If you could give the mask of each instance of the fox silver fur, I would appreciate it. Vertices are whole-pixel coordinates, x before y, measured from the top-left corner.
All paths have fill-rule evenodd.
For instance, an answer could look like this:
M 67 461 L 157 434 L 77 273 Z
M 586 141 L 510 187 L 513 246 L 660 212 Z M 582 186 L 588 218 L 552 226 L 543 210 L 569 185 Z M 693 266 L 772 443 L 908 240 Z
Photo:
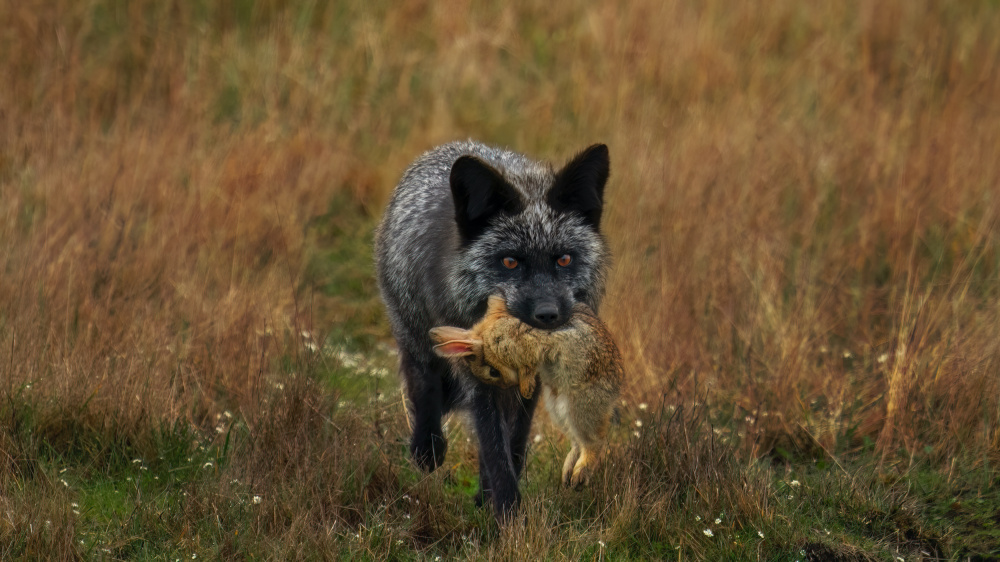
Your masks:
M 447 445 L 441 426 L 441 415 L 455 409 L 470 412 L 479 442 L 480 486 L 477 504 L 492 500 L 498 520 L 513 513 L 520 501 L 518 482 L 524 464 L 528 436 L 538 393 L 526 399 L 515 389 L 500 388 L 477 381 L 460 362 L 451 363 L 435 355 L 429 329 L 440 325 L 470 328 L 485 314 L 488 296 L 501 293 L 512 315 L 537 328 L 556 329 L 568 320 L 577 301 L 597 311 L 604 291 L 609 255 L 600 227 L 604 190 L 609 172 L 608 147 L 596 144 L 584 150 L 559 170 L 518 153 L 466 140 L 439 146 L 422 155 L 405 171 L 392 196 L 376 234 L 375 253 L 378 283 L 400 352 L 400 366 L 413 433 L 410 448 L 415 462 L 424 470 L 433 470 L 443 463 Z

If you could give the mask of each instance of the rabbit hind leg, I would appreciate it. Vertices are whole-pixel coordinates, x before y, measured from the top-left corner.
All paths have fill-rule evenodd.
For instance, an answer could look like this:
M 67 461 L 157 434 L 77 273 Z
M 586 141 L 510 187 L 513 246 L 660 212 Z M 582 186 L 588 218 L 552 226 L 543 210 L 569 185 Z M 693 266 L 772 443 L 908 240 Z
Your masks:
M 578 463 L 581 456 L 581 448 L 574 442 L 572 447 L 564 462 L 562 473 L 562 481 L 565 486 L 570 486 L 572 481 L 575 468 Z

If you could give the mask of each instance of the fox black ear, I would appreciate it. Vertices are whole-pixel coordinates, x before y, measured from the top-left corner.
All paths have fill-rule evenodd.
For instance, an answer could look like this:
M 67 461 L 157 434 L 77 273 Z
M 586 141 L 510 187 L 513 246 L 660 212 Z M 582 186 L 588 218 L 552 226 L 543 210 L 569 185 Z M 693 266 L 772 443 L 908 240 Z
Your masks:
M 490 220 L 498 213 L 516 214 L 523 210 L 523 203 L 518 193 L 495 169 L 476 157 L 467 155 L 458 158 L 451 168 L 450 183 L 455 206 L 456 220 L 463 241 L 468 242 L 476 238 L 486 230 Z
M 557 211 L 574 211 L 582 215 L 586 221 L 595 229 L 599 229 L 603 206 L 603 194 L 610 170 L 608 146 L 601 144 L 594 144 L 578 154 L 557 173 L 555 181 L 547 196 L 547 200 L 550 206 Z

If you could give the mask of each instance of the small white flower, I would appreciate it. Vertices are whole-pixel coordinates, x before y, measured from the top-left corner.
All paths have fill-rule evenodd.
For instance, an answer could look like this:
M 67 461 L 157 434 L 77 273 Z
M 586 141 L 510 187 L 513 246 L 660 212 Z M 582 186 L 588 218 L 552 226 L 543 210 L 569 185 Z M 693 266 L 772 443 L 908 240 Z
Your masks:
M 278 390 L 284 390 L 285 387 L 283 383 L 279 382 L 278 383 L 274 383 L 274 388 L 276 388 Z
M 71 507 L 74 508 L 79 508 L 79 504 L 74 502 L 75 503 L 71 503 Z
M 644 402 L 642 404 L 641 402 L 638 406 L 640 410 L 644 411 L 648 409 L 648 404 Z
M 141 458 L 136 458 L 131 461 L 133 465 L 134 464 L 140 463 L 142 462 Z
M 638 431 L 634 431 L 633 434 L 633 436 L 637 438 L 640 437 L 640 433 Z
M 793 480 L 790 482 L 790 486 L 794 487 L 798 487 L 800 486 L 800 482 L 797 480 Z
M 64 479 L 60 479 L 60 481 L 65 487 L 69 487 L 69 485 Z
M 882 353 L 877 357 L 877 361 L 880 365 L 881 364 L 885 363 L 888 359 L 888 353 Z
M 695 521 L 698 522 L 702 521 L 701 520 L 701 517 L 698 515 L 695 516 Z
M 207 462 L 203 465 L 203 469 L 206 468 L 211 468 L 215 465 L 210 461 L 208 462 Z
M 641 420 L 635 420 L 635 426 L 640 428 L 644 425 L 643 424 Z
M 703 534 L 707 536 L 708 537 L 713 537 L 714 535 L 711 529 L 707 528 L 703 530 Z
M 542 442 L 543 439 L 541 434 L 539 433 L 540 434 L 536 434 L 533 439 L 534 443 L 538 443 Z
M 603 549 L 607 546 L 606 545 L 602 540 L 598 540 L 598 543 L 601 549 Z
M 260 504 L 262 501 L 262 497 L 260 496 L 255 495 L 252 499 L 253 504 Z
M 224 414 L 226 418 L 230 419 L 234 416 L 233 415 L 230 411 L 226 410 L 228 411 L 224 411 L 223 416 Z
M 716 518 L 714 521 L 715 524 L 721 524 L 722 522 L 721 518 Z
M 316 343 L 309 341 L 310 342 L 305 342 L 304 347 L 308 350 L 312 352 L 314 352 L 318 351 L 318 347 Z
M 845 350 L 843 353 L 843 358 L 846 359 L 852 359 L 853 357 L 853 355 L 849 350 Z
M 757 532 L 759 536 L 761 539 L 765 538 L 765 536 L 762 532 L 758 530 Z

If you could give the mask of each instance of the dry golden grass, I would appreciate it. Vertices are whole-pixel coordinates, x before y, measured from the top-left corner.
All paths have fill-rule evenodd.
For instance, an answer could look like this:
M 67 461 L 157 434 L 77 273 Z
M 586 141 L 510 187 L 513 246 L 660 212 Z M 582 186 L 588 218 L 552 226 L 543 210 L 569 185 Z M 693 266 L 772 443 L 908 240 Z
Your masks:
M 275 485 L 321 472 L 337 482 L 340 456 L 318 450 L 317 428 L 336 414 L 338 392 L 290 373 L 325 374 L 337 361 L 314 357 L 303 346 L 313 339 L 374 354 L 389 337 L 372 281 L 367 237 L 402 169 L 423 150 L 447 140 L 472 137 L 558 161 L 591 142 L 606 142 L 613 153 L 606 232 L 617 259 L 603 315 L 621 340 L 629 376 L 628 403 L 681 406 L 702 402 L 728 410 L 751 435 L 739 445 L 744 461 L 792 448 L 838 456 L 875 444 L 882 459 L 924 453 L 945 469 L 960 456 L 978 466 L 1000 462 L 1000 157 L 1000 11 L 994 2 L 941 3 L 898 0 L 819 4 L 777 0 L 764 6 L 718 2 L 551 3 L 534 1 L 484 6 L 458 1 L 428 3 L 146 2 L 31 0 L 0 5 L 0 390 L 5 407 L 0 488 L 11 491 L 44 467 L 32 447 L 71 448 L 77 435 L 91 431 L 128 451 L 157 453 L 156 430 L 181 424 L 212 434 L 222 411 L 233 411 L 259 439 L 225 469 Z M 367 514 L 345 506 L 363 496 L 325 495 L 318 485 L 287 492 L 312 506 L 299 515 L 274 516 L 258 536 L 308 536 L 320 546 L 323 523 L 359 524 Z M 393 498 L 398 446 L 373 444 L 372 470 L 386 482 L 372 497 Z M 445 515 L 424 511 L 428 528 L 406 538 L 422 548 L 461 533 L 433 527 Z M 530 503 L 533 525 L 526 550 L 544 555 L 549 511 Z M 741 505 L 763 521 L 775 517 L 764 496 L 734 492 L 719 505 Z M 302 403 L 282 411 L 271 391 L 279 379 L 295 385 Z M 481 556 L 512 559 L 525 552 L 516 541 L 486 544 Z M 640 506 L 630 506 L 609 532 L 627 533 Z M 398 408 L 384 409 L 389 435 L 404 433 Z M 15 421 L 26 408 L 33 413 L 29 430 Z M 73 532 L 58 542 L 71 554 Z M 476 555 L 459 542 L 452 553 Z

